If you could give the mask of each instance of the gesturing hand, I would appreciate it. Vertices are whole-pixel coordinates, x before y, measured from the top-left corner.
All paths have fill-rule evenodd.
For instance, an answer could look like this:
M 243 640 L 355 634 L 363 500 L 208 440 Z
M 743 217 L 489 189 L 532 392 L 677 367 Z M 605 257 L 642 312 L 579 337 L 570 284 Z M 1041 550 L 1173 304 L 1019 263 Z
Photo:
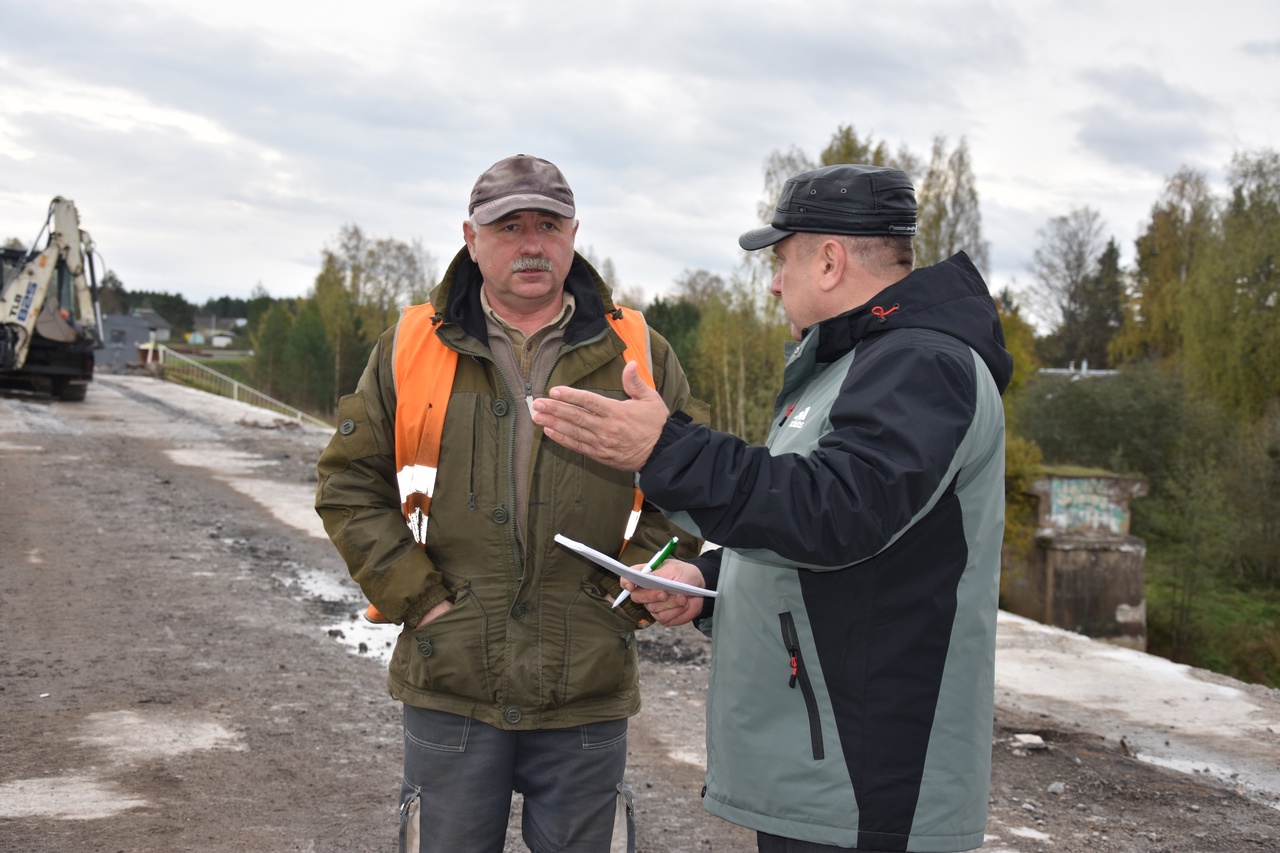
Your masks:
M 640 378 L 635 362 L 629 362 L 622 373 L 623 386 L 629 396 L 627 401 L 618 401 L 590 392 L 565 386 L 552 387 L 547 396 L 534 401 L 533 421 L 543 428 L 546 436 L 569 449 L 582 454 L 612 468 L 632 472 L 639 470 L 647 461 L 669 415 L 667 407 L 661 396 Z

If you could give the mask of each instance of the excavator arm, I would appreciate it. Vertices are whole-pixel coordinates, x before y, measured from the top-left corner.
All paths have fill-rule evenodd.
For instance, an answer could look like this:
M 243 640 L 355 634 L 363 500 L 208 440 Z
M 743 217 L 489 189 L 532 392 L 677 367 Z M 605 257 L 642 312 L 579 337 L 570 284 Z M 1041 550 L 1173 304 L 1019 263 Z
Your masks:
M 80 229 L 77 211 L 72 201 L 58 196 L 52 200 L 43 230 L 48 229 L 48 240 L 43 251 L 14 259 L 12 250 L 7 250 L 0 300 L 0 379 L 22 378 L 26 374 L 47 374 L 53 390 L 75 386 L 71 397 L 82 397 L 84 385 L 92 375 L 92 350 L 101 339 L 100 322 L 92 263 L 93 243 L 88 233 Z M 41 365 L 28 364 L 33 345 L 41 347 Z

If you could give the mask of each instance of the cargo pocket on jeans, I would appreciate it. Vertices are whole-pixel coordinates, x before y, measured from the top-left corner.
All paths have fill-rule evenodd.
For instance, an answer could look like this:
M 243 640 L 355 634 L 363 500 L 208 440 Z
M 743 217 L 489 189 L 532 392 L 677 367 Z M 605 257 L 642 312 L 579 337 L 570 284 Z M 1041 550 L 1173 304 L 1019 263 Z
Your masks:
M 419 818 L 421 794 L 420 790 L 415 790 L 412 797 L 400 806 L 399 847 L 400 853 L 419 853 L 420 847 L 420 822 Z

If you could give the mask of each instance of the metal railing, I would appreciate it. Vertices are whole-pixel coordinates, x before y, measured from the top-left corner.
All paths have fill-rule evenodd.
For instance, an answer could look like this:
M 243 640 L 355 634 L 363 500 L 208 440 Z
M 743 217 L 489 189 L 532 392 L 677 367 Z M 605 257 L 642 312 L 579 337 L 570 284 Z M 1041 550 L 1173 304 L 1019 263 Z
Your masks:
M 158 374 L 163 378 L 285 416 L 296 421 L 330 429 L 333 425 L 268 396 L 185 355 L 159 343 L 154 350 L 159 362 L 150 363 L 153 368 L 158 368 Z

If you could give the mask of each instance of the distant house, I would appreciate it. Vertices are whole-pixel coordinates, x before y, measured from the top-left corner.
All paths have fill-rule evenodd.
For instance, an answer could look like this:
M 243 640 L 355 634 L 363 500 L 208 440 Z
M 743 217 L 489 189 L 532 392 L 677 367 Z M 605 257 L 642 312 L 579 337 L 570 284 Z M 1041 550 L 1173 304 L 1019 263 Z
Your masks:
M 216 349 L 224 349 L 233 346 L 239 339 L 237 331 L 248 322 L 241 318 L 224 318 L 211 316 L 196 316 L 195 321 L 195 329 L 190 338 L 190 342 L 197 345 L 207 345 Z
M 151 321 L 147 318 L 131 315 L 107 314 L 102 317 L 103 331 L 104 335 L 103 348 L 95 354 L 96 368 L 107 371 L 123 370 L 126 364 L 139 362 L 139 348 L 150 342 L 152 329 Z
M 219 317 L 211 315 L 195 317 L 194 322 L 195 329 L 202 332 L 208 337 L 219 332 L 233 332 L 247 322 L 243 319 Z
M 134 310 L 131 316 L 144 319 L 150 327 L 154 329 L 156 333 L 156 340 L 159 342 L 165 342 L 169 340 L 172 332 L 172 325 L 152 309 L 143 308 Z

